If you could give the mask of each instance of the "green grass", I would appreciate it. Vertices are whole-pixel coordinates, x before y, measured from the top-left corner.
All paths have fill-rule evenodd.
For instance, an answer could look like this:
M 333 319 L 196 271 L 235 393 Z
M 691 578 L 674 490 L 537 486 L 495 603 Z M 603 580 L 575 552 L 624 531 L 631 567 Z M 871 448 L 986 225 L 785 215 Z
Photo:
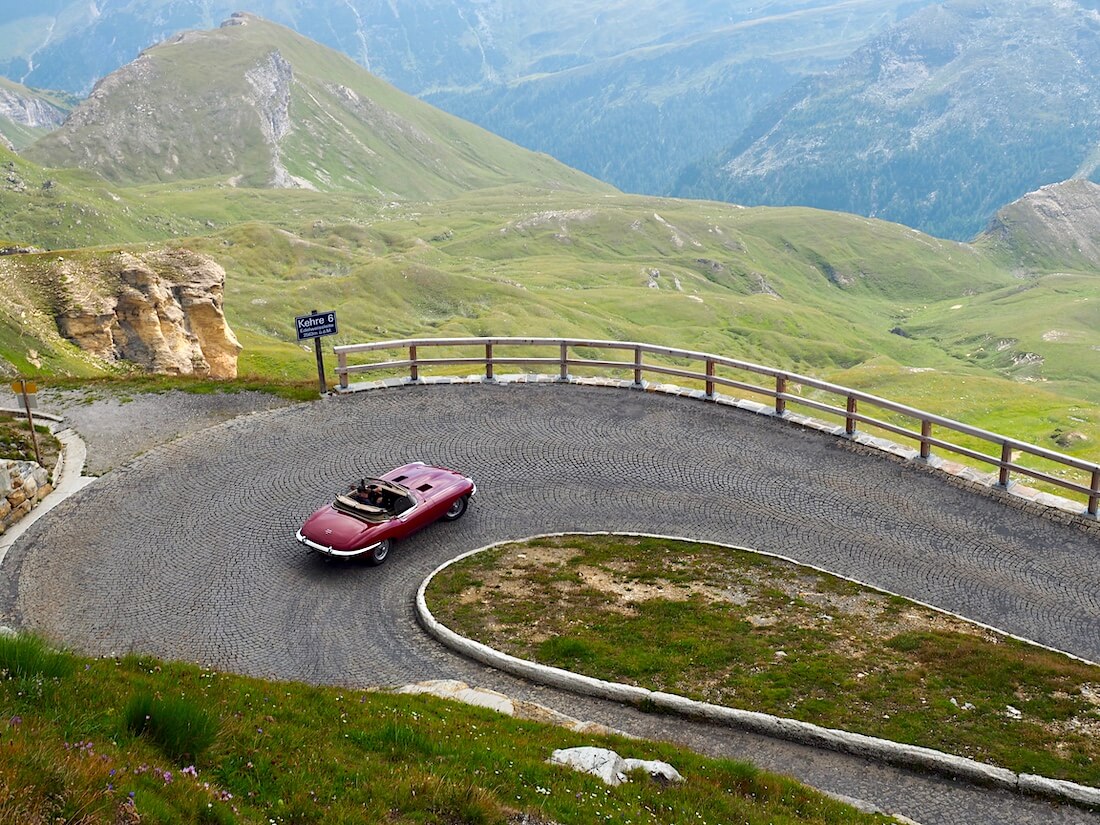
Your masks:
M 202 707 L 191 701 L 176 697 L 159 698 L 149 691 L 142 691 L 131 697 L 123 712 L 127 730 L 135 736 L 147 736 L 167 758 L 180 765 L 194 764 L 212 744 L 217 734 L 217 723 Z
M 25 416 L 0 413 L 0 459 L 7 459 L 19 461 L 36 461 L 36 455 L 29 427 Z M 60 442 L 53 436 L 48 427 L 35 423 L 35 434 L 38 446 L 38 452 L 42 465 L 48 470 L 53 468 L 60 452 Z M 10 406 L 18 406 L 18 401 Z
M 118 395 L 154 394 L 175 391 L 203 394 L 249 392 L 262 392 L 293 401 L 315 401 L 319 395 L 314 366 L 314 381 L 287 381 L 275 382 L 266 377 L 248 375 L 229 380 L 213 380 L 186 376 L 132 375 L 124 377 L 103 377 L 87 379 L 56 378 L 49 382 L 49 388 L 79 390 L 91 395 L 103 390 Z
M 40 690 L 28 691 L 26 680 L 0 677 L 0 822 L 162 823 L 417 823 L 506 825 L 525 813 L 535 822 L 706 823 L 875 823 L 886 818 L 861 814 L 787 779 L 763 773 L 743 763 L 706 758 L 667 744 L 581 734 L 436 699 L 256 680 L 131 654 L 124 658 L 73 659 L 76 668 L 40 678 Z M 686 777 L 682 785 L 666 785 L 641 779 L 610 789 L 596 779 L 546 762 L 554 749 L 581 745 L 612 747 L 623 755 L 668 760 Z M 199 716 L 217 724 L 217 736 L 167 754 L 148 732 L 137 735 L 128 719 L 158 718 L 158 708 L 183 725 Z M 41 643 L 22 637 L 13 644 L 41 648 Z
M 75 659 L 71 654 L 51 647 L 38 637 L 0 635 L 0 673 L 6 679 L 18 681 L 34 680 L 59 679 L 71 673 L 75 666 Z
M 433 581 L 428 593 L 429 609 L 452 630 L 509 653 L 597 677 L 955 753 L 1010 768 L 1100 786 L 1100 695 L 1100 668 L 954 621 L 901 599 L 778 560 L 716 546 L 652 539 L 574 536 L 505 545 L 451 566 Z M 1013 719 L 1009 706 L 1021 711 L 1021 719 Z

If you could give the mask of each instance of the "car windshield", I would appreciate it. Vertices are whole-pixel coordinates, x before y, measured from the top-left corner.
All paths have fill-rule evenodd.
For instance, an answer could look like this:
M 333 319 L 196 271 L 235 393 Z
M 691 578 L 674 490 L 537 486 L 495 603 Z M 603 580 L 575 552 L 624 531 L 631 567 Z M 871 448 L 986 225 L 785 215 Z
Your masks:
M 337 494 L 335 505 L 340 509 L 361 516 L 373 517 L 398 515 L 415 506 L 416 500 L 406 488 L 392 482 L 375 478 L 363 478 L 349 485 L 347 490 Z

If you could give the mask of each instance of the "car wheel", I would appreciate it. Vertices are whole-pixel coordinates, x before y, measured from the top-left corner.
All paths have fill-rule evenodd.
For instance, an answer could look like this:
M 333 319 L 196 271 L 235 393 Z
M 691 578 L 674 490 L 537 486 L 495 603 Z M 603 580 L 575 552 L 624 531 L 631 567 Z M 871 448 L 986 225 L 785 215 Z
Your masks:
M 370 565 L 380 565 L 385 561 L 392 546 L 391 540 L 385 539 L 367 553 L 367 559 Z
M 459 519 L 466 511 L 468 506 L 468 496 L 462 496 L 454 501 L 444 515 L 443 520 L 452 521 Z

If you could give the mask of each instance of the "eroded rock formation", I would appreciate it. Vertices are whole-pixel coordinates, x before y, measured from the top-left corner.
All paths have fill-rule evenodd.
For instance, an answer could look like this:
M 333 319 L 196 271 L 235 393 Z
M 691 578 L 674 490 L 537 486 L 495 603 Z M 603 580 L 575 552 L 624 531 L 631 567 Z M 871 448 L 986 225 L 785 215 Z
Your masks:
M 60 333 L 87 352 L 111 362 L 129 361 L 149 371 L 162 374 L 195 375 L 221 379 L 236 377 L 240 346 L 223 313 L 224 269 L 210 258 L 187 250 L 163 250 L 139 254 L 120 252 L 91 270 L 85 263 L 58 260 L 58 282 L 61 292 L 57 322 Z
M 63 123 L 66 115 L 64 111 L 41 98 L 29 94 L 23 95 L 12 89 L 0 87 L 0 115 L 25 126 L 50 130 L 57 128 Z

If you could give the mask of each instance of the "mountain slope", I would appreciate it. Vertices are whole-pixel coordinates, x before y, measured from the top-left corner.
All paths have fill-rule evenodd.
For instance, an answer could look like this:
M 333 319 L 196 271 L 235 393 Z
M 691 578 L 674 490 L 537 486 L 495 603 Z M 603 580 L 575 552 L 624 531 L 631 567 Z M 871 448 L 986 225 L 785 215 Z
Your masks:
M 718 154 L 766 106 L 807 75 L 833 67 L 868 38 L 925 4 L 886 0 L 855 3 L 812 1 L 808 2 L 769 2 L 753 4 L 669 4 L 683 13 L 676 21 L 658 12 L 618 23 L 629 31 L 645 32 L 652 40 L 637 39 L 629 49 L 609 54 L 565 51 L 542 60 L 517 77 L 490 78 L 476 86 L 424 91 L 423 98 L 524 146 L 544 152 L 627 191 L 669 194 L 683 167 Z M 591 35 L 603 34 L 628 7 L 619 6 L 599 15 Z
M 986 231 L 976 241 L 984 246 L 998 251 L 1015 264 L 1033 272 L 1052 272 L 1069 270 L 1100 272 L 1100 185 L 1088 181 L 1074 180 L 1041 188 L 998 210 Z
M 238 15 L 217 30 L 185 33 L 142 54 L 137 60 L 103 80 L 62 127 L 28 147 L 25 156 L 47 166 L 90 168 L 109 180 L 123 184 L 215 178 L 237 185 L 363 192 L 379 197 L 431 198 L 471 189 L 520 182 L 607 192 L 609 188 L 546 157 L 533 154 L 399 92 L 343 56 L 276 25 L 249 15 Z
M 807 81 L 754 122 L 716 165 L 686 173 L 677 194 L 721 198 L 748 204 L 802 204 L 880 217 L 913 226 L 941 237 L 967 238 L 979 231 L 998 207 L 1040 186 L 1074 177 L 1095 177 L 1097 166 L 1097 130 L 1100 126 L 1100 15 L 1086 3 L 1013 0 L 995 4 L 955 0 L 922 10 L 857 53 L 839 68 Z

